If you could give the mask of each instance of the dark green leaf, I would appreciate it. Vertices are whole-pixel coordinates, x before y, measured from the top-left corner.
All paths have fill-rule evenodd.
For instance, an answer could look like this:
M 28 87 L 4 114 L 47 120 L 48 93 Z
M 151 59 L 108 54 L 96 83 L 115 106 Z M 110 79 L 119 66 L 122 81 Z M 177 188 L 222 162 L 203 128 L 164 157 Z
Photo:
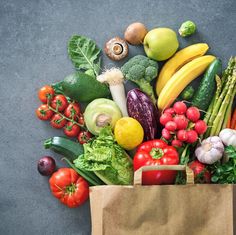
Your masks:
M 95 76 L 99 75 L 101 61 L 99 57 L 101 50 L 99 49 L 94 41 L 86 37 L 78 35 L 73 35 L 70 39 L 68 43 L 68 53 L 70 58 L 76 69 L 83 72 L 87 70 L 93 70 Z

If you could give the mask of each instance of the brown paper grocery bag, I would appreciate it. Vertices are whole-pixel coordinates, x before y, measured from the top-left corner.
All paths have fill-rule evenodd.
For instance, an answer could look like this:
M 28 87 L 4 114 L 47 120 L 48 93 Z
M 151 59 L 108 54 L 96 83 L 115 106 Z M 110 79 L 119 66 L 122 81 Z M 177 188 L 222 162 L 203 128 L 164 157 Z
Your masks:
M 179 165 L 177 166 L 166 166 L 144 167 L 135 172 L 134 181 L 134 186 L 96 186 L 90 188 L 90 201 L 92 221 L 92 235 L 174 235 L 233 235 L 236 224 L 235 214 L 236 208 L 236 185 L 193 184 L 193 174 L 190 169 Z M 141 186 L 141 177 L 143 171 L 152 170 L 187 170 L 187 185 L 169 185 L 147 186 Z

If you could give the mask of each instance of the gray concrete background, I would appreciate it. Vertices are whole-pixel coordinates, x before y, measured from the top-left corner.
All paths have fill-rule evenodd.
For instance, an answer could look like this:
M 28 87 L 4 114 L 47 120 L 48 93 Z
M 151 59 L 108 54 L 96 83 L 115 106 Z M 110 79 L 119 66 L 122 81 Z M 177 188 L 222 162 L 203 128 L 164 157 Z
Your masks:
M 218 0 L 202 1 L 185 0 L 179 1 L 170 0 L 148 1 L 141 0 L 131 1 L 94 0 L 90 1 L 66 0 L 41 0 L 0 0 L 0 104 L 1 110 L 0 121 L 0 234 L 4 235 L 53 234 L 90 234 L 90 221 L 89 202 L 76 209 L 68 209 L 49 194 L 48 179 L 39 175 L 36 169 L 37 161 L 42 155 L 53 155 L 57 160 L 58 165 L 63 165 L 60 161 L 60 156 L 43 149 L 42 143 L 45 138 L 62 134 L 61 131 L 53 130 L 48 123 L 39 121 L 35 116 L 34 111 L 40 103 L 37 98 L 37 90 L 44 85 L 60 80 L 73 71 L 73 67 L 67 56 L 67 40 L 73 33 L 83 34 L 94 39 L 101 48 L 109 38 L 117 35 L 122 37 L 124 30 L 129 23 L 136 21 L 140 21 L 146 24 L 149 29 L 159 26 L 171 27 L 176 31 L 182 22 L 188 19 L 195 21 L 198 27 L 198 33 L 189 39 L 180 39 L 181 47 L 197 42 L 208 42 L 211 48 L 210 52 L 222 58 L 224 66 L 231 54 L 236 54 L 235 40 L 236 18 L 236 0 L 222 1 Z M 143 52 L 142 48 L 130 47 L 130 56 Z M 104 66 L 112 67 L 112 62 L 104 56 Z

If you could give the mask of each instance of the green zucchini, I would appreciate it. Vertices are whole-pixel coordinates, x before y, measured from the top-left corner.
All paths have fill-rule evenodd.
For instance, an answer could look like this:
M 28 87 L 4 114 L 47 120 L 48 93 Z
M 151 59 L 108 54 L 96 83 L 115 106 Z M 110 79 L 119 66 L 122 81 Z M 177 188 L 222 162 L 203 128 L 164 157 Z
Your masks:
M 63 155 L 68 158 L 64 158 L 64 159 L 67 163 L 69 165 L 79 174 L 90 183 L 90 185 L 94 186 L 99 185 L 103 185 L 104 183 L 92 172 L 91 172 L 76 168 L 72 162 L 82 154 L 84 153 L 83 147 L 84 146 L 79 143 L 71 140 L 65 137 L 54 137 L 47 139 L 44 141 L 44 145 L 45 149 L 50 149 L 58 153 Z
M 68 138 L 64 137 L 54 137 L 47 139 L 44 141 L 44 145 L 45 149 L 51 149 L 57 153 L 64 155 L 64 156 L 69 158 L 71 160 L 75 160 L 80 155 L 84 153 L 83 145 L 80 144 L 80 143 L 73 141 Z
M 207 110 L 214 95 L 216 88 L 216 84 L 215 77 L 216 75 L 220 75 L 222 67 L 222 64 L 220 60 L 219 59 L 215 59 L 210 65 L 205 73 L 203 78 L 202 79 L 198 88 L 194 94 L 192 102 L 193 105 L 197 107 L 201 110 L 205 111 Z

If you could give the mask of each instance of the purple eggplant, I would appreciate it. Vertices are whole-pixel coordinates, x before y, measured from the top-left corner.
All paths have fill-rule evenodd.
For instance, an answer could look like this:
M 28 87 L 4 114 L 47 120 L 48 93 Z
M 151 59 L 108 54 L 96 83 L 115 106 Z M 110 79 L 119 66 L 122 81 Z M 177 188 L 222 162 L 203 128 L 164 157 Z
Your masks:
M 144 93 L 138 89 L 133 89 L 128 92 L 127 97 L 127 107 L 129 116 L 139 121 L 142 126 L 144 130 L 145 138 L 147 140 L 151 140 L 157 137 L 157 133 L 159 125 L 159 116 L 157 108 L 154 105 L 150 98 Z

